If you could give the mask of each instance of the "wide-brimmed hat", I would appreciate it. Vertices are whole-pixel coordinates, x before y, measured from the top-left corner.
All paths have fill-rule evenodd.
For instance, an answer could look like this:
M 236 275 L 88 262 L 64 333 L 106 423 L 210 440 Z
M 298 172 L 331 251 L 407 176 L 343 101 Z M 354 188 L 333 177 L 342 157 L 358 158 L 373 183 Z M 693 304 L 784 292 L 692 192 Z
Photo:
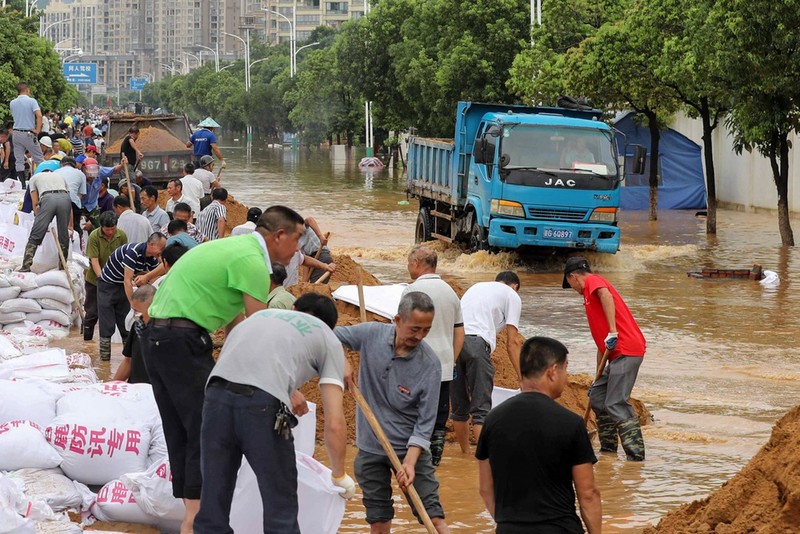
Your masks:
M 200 127 L 213 128 L 217 128 L 221 127 L 220 124 L 219 124 L 210 117 L 208 117 L 202 121 L 197 125 Z

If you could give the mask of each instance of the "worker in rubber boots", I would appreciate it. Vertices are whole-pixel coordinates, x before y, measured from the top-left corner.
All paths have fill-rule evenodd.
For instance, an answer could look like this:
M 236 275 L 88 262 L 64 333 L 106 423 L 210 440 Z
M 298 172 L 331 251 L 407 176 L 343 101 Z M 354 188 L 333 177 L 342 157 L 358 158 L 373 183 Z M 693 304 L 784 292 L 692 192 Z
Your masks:
M 464 327 L 460 300 L 451 286 L 436 273 L 438 258 L 436 253 L 432 248 L 420 245 L 413 248 L 409 254 L 407 266 L 410 277 L 415 281 L 407 287 L 405 292 L 419 291 L 428 295 L 434 303 L 435 313 L 433 324 L 430 332 L 425 339 L 437 355 L 442 367 L 442 378 L 440 388 L 437 416 L 430 444 L 433 465 L 436 467 L 440 464 L 444 449 L 446 432 L 446 425 L 450 411 L 450 385 L 453 380 L 455 361 L 462 348 L 464 341 Z
M 602 452 L 616 452 L 620 440 L 629 460 L 642 462 L 645 458 L 645 449 L 639 421 L 629 401 L 631 393 L 646 350 L 646 340 L 627 306 L 612 284 L 602 277 L 592 273 L 588 261 L 582 257 L 572 257 L 567 260 L 564 270 L 563 289 L 571 288 L 583 296 L 589 327 L 597 348 L 597 361 L 599 366 L 604 353 L 608 352 L 608 363 L 600 379 L 593 384 L 589 391 L 590 403 L 595 413 Z

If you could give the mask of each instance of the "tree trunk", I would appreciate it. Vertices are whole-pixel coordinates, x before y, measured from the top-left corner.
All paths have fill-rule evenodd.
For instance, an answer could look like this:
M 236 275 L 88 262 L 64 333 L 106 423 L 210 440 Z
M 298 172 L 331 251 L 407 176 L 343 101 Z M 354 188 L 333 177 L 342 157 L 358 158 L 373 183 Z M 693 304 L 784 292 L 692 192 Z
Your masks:
M 789 161 L 789 149 L 788 134 L 781 132 L 779 140 L 779 148 L 780 166 L 778 175 L 775 176 L 778 195 L 778 221 L 782 244 L 785 246 L 794 246 L 794 239 L 789 216 L 788 193 Z
M 712 136 L 715 125 L 711 125 L 711 112 L 708 105 L 708 99 L 704 96 L 701 100 L 701 113 L 703 128 L 703 148 L 706 177 L 707 199 L 707 207 L 706 230 L 706 234 L 716 234 L 716 213 L 717 201 L 716 196 L 715 173 L 713 154 L 713 143 Z
M 651 154 L 649 178 L 650 193 L 649 206 L 649 220 L 653 221 L 657 220 L 658 216 L 657 212 L 658 208 L 658 172 L 660 132 L 656 114 L 651 111 L 643 112 L 648 120 L 648 127 L 650 134 Z

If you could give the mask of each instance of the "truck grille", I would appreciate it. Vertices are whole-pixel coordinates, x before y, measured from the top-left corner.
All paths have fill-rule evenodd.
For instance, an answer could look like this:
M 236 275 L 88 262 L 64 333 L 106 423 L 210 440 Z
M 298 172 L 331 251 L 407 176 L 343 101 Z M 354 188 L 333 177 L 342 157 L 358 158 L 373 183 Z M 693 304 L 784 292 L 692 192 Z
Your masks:
M 582 221 L 586 218 L 587 212 L 586 210 L 574 210 L 558 209 L 538 208 L 528 207 L 528 213 L 529 217 L 534 219 L 545 220 L 570 221 Z

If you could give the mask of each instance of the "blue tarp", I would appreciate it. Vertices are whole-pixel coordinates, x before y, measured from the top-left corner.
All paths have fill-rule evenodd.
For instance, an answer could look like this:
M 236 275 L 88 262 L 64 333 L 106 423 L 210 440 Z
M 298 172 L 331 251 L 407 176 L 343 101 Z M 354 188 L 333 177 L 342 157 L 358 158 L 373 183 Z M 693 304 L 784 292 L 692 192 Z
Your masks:
M 702 209 L 706 207 L 706 191 L 701 157 L 701 147 L 683 135 L 672 129 L 661 130 L 659 149 L 659 174 L 661 178 L 658 190 L 658 209 Z M 626 143 L 643 145 L 647 150 L 647 167 L 644 175 L 626 175 L 621 190 L 620 205 L 621 209 L 640 210 L 649 209 L 649 167 L 651 163 L 649 131 L 634 120 L 635 113 L 627 113 L 617 119 L 614 126 L 626 136 L 617 135 L 616 141 L 621 154 Z

